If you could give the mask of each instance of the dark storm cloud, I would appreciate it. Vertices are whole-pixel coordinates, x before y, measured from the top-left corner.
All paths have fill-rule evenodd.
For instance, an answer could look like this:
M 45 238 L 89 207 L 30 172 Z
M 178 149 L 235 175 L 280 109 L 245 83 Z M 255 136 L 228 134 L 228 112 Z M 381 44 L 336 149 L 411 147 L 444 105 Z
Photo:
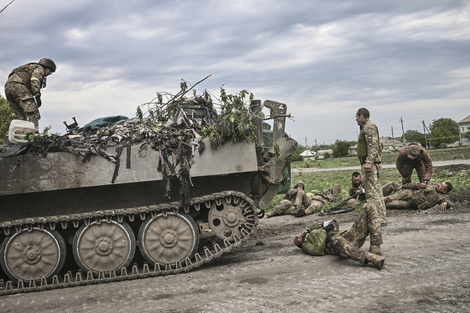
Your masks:
M 67 1 L 51 0 L 40 4 L 32 0 L 17 0 L 0 15 L 0 40 L 5 47 L 0 52 L 0 80 L 2 84 L 11 70 L 18 65 L 50 56 L 58 63 L 58 71 L 50 78 L 44 97 L 42 126 L 53 124 L 53 131 L 62 131 L 62 121 L 76 115 L 85 120 L 112 114 L 134 114 L 136 106 L 153 98 L 157 91 L 177 92 L 182 78 L 194 83 L 208 75 L 214 74 L 197 89 L 208 89 L 217 95 L 222 84 L 230 93 L 249 88 L 258 98 L 285 101 L 296 120 L 288 124 L 288 131 L 301 141 L 305 137 L 330 143 L 337 139 L 354 140 L 357 130 L 353 115 L 359 106 L 371 108 L 373 119 L 381 128 L 382 135 L 390 135 L 391 126 L 399 129 L 398 121 L 402 115 L 414 130 L 423 122 L 447 116 L 458 120 L 470 114 L 464 109 L 468 103 L 470 25 L 468 1 L 413 0 L 409 1 L 186 1 L 88 1 Z M 0 0 L 0 6 L 5 6 L 9 1 Z

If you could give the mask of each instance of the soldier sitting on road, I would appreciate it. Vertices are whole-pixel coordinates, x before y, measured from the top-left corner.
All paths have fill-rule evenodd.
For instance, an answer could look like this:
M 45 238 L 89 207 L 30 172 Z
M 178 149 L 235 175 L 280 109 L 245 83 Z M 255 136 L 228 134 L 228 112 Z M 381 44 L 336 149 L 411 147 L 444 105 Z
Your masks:
M 302 181 L 298 181 L 296 185 L 293 188 L 289 189 L 277 207 L 272 211 L 266 214 L 266 217 L 269 218 L 273 216 L 285 214 L 290 214 L 295 211 L 303 210 L 303 209 L 311 204 L 311 200 L 307 195 L 304 190 L 305 186 Z
M 334 220 L 325 226 L 321 224 L 315 224 L 305 232 L 297 234 L 294 240 L 294 244 L 304 250 L 307 254 L 317 256 L 322 256 L 326 254 L 337 255 L 366 264 L 370 262 L 379 269 L 383 267 L 385 259 L 382 254 L 379 246 L 383 243 L 381 231 L 380 218 L 374 204 L 366 203 L 360 215 L 349 230 L 339 230 L 339 224 Z M 361 249 L 367 236 L 370 236 L 370 247 L 369 252 Z
M 438 184 L 434 183 L 430 183 L 423 189 L 419 183 L 410 183 L 400 186 L 395 194 L 385 197 L 384 199 L 387 209 L 406 209 L 423 210 L 428 209 L 438 204 L 441 211 L 454 206 L 452 202 L 446 199 L 444 195 L 451 191 L 453 187 L 450 182 L 443 182 Z

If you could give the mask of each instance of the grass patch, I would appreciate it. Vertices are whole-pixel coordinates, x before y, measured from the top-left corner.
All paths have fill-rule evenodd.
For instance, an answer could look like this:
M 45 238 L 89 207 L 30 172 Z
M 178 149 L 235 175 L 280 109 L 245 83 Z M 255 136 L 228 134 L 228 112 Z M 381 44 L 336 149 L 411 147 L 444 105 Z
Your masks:
M 334 168 L 358 166 L 359 164 L 357 156 L 349 156 L 351 157 L 332 158 L 317 160 L 311 160 L 292 162 L 292 168 Z M 459 147 L 455 148 L 452 148 L 429 150 L 428 151 L 433 161 L 455 160 L 470 159 L 470 147 Z M 395 164 L 398 154 L 399 153 L 383 153 L 381 157 L 383 164 Z
M 345 171 L 330 171 L 311 173 L 298 173 L 292 174 L 292 186 L 294 186 L 299 179 L 305 183 L 305 192 L 314 194 L 314 193 L 332 188 L 336 183 L 341 185 L 342 199 L 346 199 L 349 195 L 348 193 L 351 182 L 351 176 L 353 171 L 343 170 Z M 437 167 L 434 171 L 432 178 L 432 182 L 439 182 L 446 181 L 451 182 L 454 188 L 452 192 L 460 192 L 470 190 L 470 179 L 468 171 L 450 172 L 446 170 L 442 170 Z M 385 184 L 393 181 L 401 183 L 401 176 L 396 168 L 392 168 L 390 169 L 384 169 L 382 175 L 382 183 Z M 284 195 L 277 195 L 270 204 L 267 209 L 267 211 L 273 210 L 278 204 Z M 326 203 L 321 209 L 326 210 L 338 203 Z M 412 181 L 417 182 L 418 178 L 415 171 L 413 170 Z M 357 209 L 361 210 L 362 208 Z

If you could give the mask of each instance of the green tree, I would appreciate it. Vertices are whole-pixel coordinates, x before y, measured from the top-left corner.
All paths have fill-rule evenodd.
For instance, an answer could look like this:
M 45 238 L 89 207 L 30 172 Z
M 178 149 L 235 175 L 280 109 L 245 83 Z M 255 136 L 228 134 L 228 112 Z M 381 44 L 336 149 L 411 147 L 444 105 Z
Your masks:
M 0 143 L 2 144 L 6 144 L 5 140 L 8 133 L 9 127 L 11 120 L 12 120 L 10 107 L 8 101 L 0 95 Z
M 297 161 L 303 161 L 303 157 L 300 154 L 307 149 L 304 146 L 300 145 L 298 145 L 297 149 L 294 151 L 291 157 L 291 160 L 292 162 Z
M 346 156 L 349 154 L 349 148 L 356 143 L 354 142 L 356 141 L 348 141 L 340 140 L 336 140 L 335 143 L 335 145 L 333 149 L 333 156 L 337 158 L 337 157 Z
M 426 145 L 425 139 L 425 135 L 416 130 L 407 130 L 405 133 L 405 137 L 407 142 L 418 142 L 423 146 L 425 147 Z
M 454 143 L 452 142 L 458 141 L 459 135 L 459 127 L 458 123 L 453 120 L 449 118 L 442 118 L 435 120 L 431 123 L 429 128 L 431 132 L 430 137 L 431 141 L 431 145 L 437 147 L 437 148 L 445 146 L 445 144 Z

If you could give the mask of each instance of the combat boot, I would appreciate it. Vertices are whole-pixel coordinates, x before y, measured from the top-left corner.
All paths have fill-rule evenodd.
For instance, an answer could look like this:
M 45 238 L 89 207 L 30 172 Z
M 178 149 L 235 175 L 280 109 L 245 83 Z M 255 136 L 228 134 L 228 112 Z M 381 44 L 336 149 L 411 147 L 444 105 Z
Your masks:
M 382 254 L 380 249 L 380 245 L 377 245 L 371 244 L 369 250 L 369 252 L 377 255 L 382 256 Z
M 376 268 L 380 270 L 383 268 L 385 259 L 383 256 L 376 255 L 368 252 L 366 258 L 368 262 L 372 263 Z

